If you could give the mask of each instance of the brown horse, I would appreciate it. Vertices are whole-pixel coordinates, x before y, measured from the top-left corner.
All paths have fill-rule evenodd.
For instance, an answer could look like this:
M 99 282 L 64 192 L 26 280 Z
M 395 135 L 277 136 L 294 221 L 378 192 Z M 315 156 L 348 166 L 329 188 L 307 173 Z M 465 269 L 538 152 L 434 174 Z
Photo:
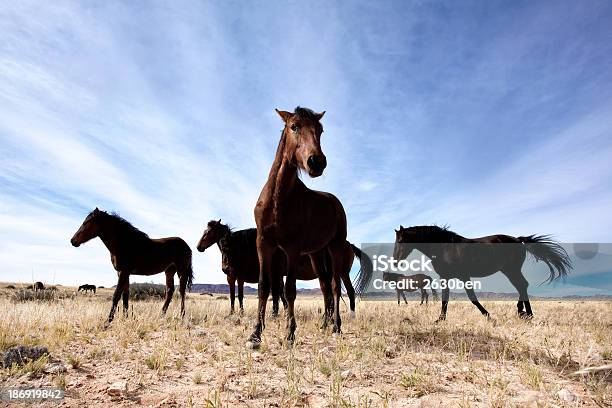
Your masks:
M 38 281 L 33 284 L 28 286 L 27 289 L 30 289 L 36 291 L 34 292 L 42 291 L 46 288 L 45 287 L 43 283 L 39 281 Z
M 227 280 L 230 292 L 230 314 L 234 314 L 236 291 L 236 281 L 238 284 L 238 298 L 240 311 L 243 311 L 243 296 L 244 283 L 257 283 L 259 279 L 259 268 L 256 248 L 255 244 L 256 238 L 256 229 L 254 234 L 251 233 L 251 229 L 246 230 L 232 231 L 229 226 L 221 223 L 221 220 L 212 220 L 208 222 L 207 227 L 197 245 L 198 252 L 203 252 L 212 245 L 217 244 L 222 255 L 222 270 L 226 275 Z M 229 267 L 229 263 L 228 259 L 230 248 L 239 247 L 240 253 L 236 258 L 233 267 Z M 275 290 L 275 296 L 273 296 L 273 315 L 278 315 L 279 292 Z M 286 302 L 284 296 L 280 292 L 280 297 L 285 305 Z
M 339 200 L 332 194 L 310 190 L 298 177 L 298 171 L 303 170 L 313 177 L 322 175 L 327 163 L 320 145 L 320 140 L 323 129 L 320 121 L 325 112 L 316 113 L 309 109 L 297 107 L 294 112 L 277 111 L 285 124 L 268 179 L 261 192 L 254 211 L 257 228 L 257 247 L 260 269 L 258 292 L 259 310 L 255 327 L 248 340 L 248 346 L 257 347 L 261 342 L 261 334 L 264 327 L 266 302 L 269 294 L 271 282 L 274 291 L 282 271 L 273 267 L 274 254 L 279 247 L 285 253 L 287 278 L 284 287 L 287 303 L 287 344 L 292 345 L 295 338 L 296 321 L 294 309 L 298 265 L 302 256 L 308 255 L 325 294 L 329 284 L 333 295 L 333 333 L 341 332 L 341 320 L 339 310 L 341 291 L 340 272 L 347 269 L 345 256 L 347 227 L 345 211 Z M 325 305 L 324 326 L 327 322 L 332 305 Z
M 235 284 L 238 280 L 238 297 L 240 309 L 243 309 L 243 283 L 257 283 L 259 279 L 259 263 L 256 245 L 257 230 L 253 228 L 242 230 L 232 231 L 228 225 L 221 223 L 221 220 L 210 220 L 197 246 L 198 251 L 202 252 L 216 242 L 222 254 L 222 270 L 227 276 L 230 292 L 231 312 L 234 312 Z M 361 265 L 360 276 L 364 270 L 372 269 L 372 264 L 370 258 L 358 248 L 348 242 L 343 255 L 347 258 L 345 264 L 349 269 L 341 271 L 341 278 L 346 290 L 349 301 L 351 313 L 355 313 L 355 292 L 349 275 L 355 255 L 360 259 Z M 296 280 L 313 280 L 318 278 L 313 269 L 310 260 L 307 256 L 303 256 L 299 262 L 296 276 Z M 284 255 L 278 249 L 274 256 L 273 266 L 284 269 Z M 278 315 L 278 297 L 273 297 L 273 316 Z M 286 306 L 286 300 L 279 289 L 281 299 Z M 330 299 L 332 295 L 328 292 L 325 296 Z M 277 285 L 283 286 L 282 280 Z
M 183 239 L 176 237 L 153 239 L 116 214 L 110 214 L 95 208 L 85 219 L 80 227 L 71 239 L 71 244 L 76 247 L 96 237 L 100 238 L 111 254 L 111 260 L 114 268 L 118 274 L 118 282 L 112 300 L 112 305 L 107 324 L 113 320 L 115 311 L 120 297 L 123 296 L 123 302 L 124 314 L 128 311 L 129 288 L 129 275 L 135 275 L 149 276 L 162 272 L 166 272 L 166 297 L 161 311 L 165 314 L 174 293 L 174 274 L 178 273 L 180 284 L 179 289 L 181 297 L 181 317 L 185 312 L 185 289 L 192 286 L 193 276 L 191 250 Z
M 430 286 L 432 280 L 429 276 L 424 274 L 406 275 L 389 272 L 383 272 L 383 281 L 390 282 L 396 282 L 397 302 L 400 306 L 400 293 L 404 301 L 407 305 L 408 303 L 404 292 L 413 292 L 420 289 L 421 295 L 421 305 L 425 302 L 427 305 L 428 301 L 427 287 L 429 286 L 433 297 L 437 300 L 437 292 Z M 405 287 L 400 289 L 399 284 L 401 281 L 404 286 Z

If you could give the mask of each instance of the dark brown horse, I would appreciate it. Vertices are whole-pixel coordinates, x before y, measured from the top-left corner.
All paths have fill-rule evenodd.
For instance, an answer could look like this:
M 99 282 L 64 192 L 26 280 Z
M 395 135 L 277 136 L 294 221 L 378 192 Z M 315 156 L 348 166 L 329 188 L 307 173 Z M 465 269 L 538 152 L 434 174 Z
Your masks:
M 254 211 L 257 228 L 257 247 L 260 269 L 258 290 L 259 300 L 259 311 L 255 328 L 248 341 L 250 346 L 257 347 L 261 342 L 261 334 L 264 327 L 266 303 L 271 286 L 274 291 L 280 275 L 283 271 L 273 267 L 274 254 L 279 247 L 285 254 L 287 278 L 284 287 L 287 303 L 287 344 L 292 345 L 295 338 L 296 321 L 294 307 L 298 266 L 302 256 L 308 255 L 325 294 L 329 285 L 333 296 L 333 332 L 337 333 L 341 331 L 339 304 L 341 293 L 341 271 L 347 269 L 345 256 L 347 227 L 344 209 L 339 200 L 332 194 L 309 190 L 297 175 L 301 169 L 313 178 L 322 175 L 327 163 L 320 145 L 320 140 L 323 130 L 320 120 L 325 114 L 299 107 L 293 112 L 277 111 L 285 124 L 268 179 L 261 192 Z M 327 322 L 332 305 L 325 305 L 324 326 Z
M 257 283 L 259 279 L 259 267 L 256 246 L 256 230 L 252 229 L 232 231 L 229 226 L 221 223 L 221 220 L 212 220 L 208 222 L 207 227 L 197 245 L 198 252 L 203 252 L 212 245 L 217 244 L 222 255 L 222 270 L 226 275 L 230 291 L 230 313 L 234 313 L 236 292 L 236 281 L 238 284 L 238 298 L 240 311 L 243 311 L 243 295 L 244 283 Z M 276 290 L 273 299 L 273 316 L 278 314 L 279 293 L 284 305 L 286 302 L 283 295 Z M 235 248 L 241 252 L 232 257 L 235 258 L 232 268 L 229 265 L 230 248 Z M 251 231 L 255 231 L 254 235 Z
M 186 288 L 191 287 L 193 279 L 192 260 L 191 250 L 183 239 L 176 237 L 153 239 L 116 214 L 109 214 L 96 208 L 86 218 L 71 240 L 72 245 L 76 247 L 96 237 L 100 238 L 111 254 L 111 260 L 114 268 L 118 274 L 118 282 L 112 300 L 112 306 L 107 323 L 112 321 L 120 297 L 123 297 L 124 312 L 127 313 L 129 294 L 129 275 L 141 275 L 148 276 L 164 272 L 166 276 L 166 295 L 162 310 L 165 315 L 174 291 L 174 274 L 178 273 L 180 283 L 179 288 L 181 299 L 181 317 L 185 312 L 185 294 Z
M 401 227 L 396 231 L 396 238 L 393 257 L 398 261 L 407 258 L 410 253 L 416 249 L 431 259 L 434 270 L 445 280 L 456 279 L 467 283 L 471 278 L 486 277 L 500 271 L 506 276 L 519 293 L 519 300 L 517 304 L 518 314 L 523 318 L 531 318 L 533 315 L 527 292 L 528 283 L 521 270 L 528 252 L 538 261 L 542 261 L 548 266 L 550 274 L 547 281 L 551 282 L 559 277 L 565 277 L 572 267 L 571 261 L 564 248 L 548 236 L 536 235 L 521 237 L 514 237 L 506 235 L 494 235 L 472 239 L 463 237 L 447 229 L 436 226 L 418 226 L 407 228 Z M 472 287 L 464 285 L 467 296 L 483 315 L 489 317 L 489 313 L 478 301 Z M 439 320 L 445 320 L 449 296 L 449 287 L 442 288 L 442 308 Z
M 46 288 L 45 287 L 43 283 L 39 281 L 38 281 L 33 284 L 28 286 L 27 289 L 30 289 L 36 291 L 34 292 L 42 291 Z
M 77 291 L 77 292 L 84 291 L 82 292 L 86 293 L 89 291 L 94 292 L 92 293 L 96 294 L 96 287 L 95 285 L 85 284 L 80 286 L 79 287 Z
M 397 300 L 398 306 L 400 303 L 400 293 L 407 305 L 408 303 L 404 292 L 412 292 L 420 290 L 421 294 L 421 305 L 425 302 L 427 305 L 428 301 L 427 286 L 431 290 L 433 298 L 437 300 L 437 293 L 431 286 L 432 280 L 430 276 L 424 274 L 406 275 L 389 272 L 383 272 L 383 281 L 396 283 Z M 404 286 L 400 289 L 400 283 Z
M 244 230 L 232 231 L 228 225 L 221 223 L 221 220 L 210 220 L 198 244 L 197 249 L 202 252 L 216 242 L 222 254 L 222 270 L 226 274 L 230 288 L 231 312 L 234 312 L 235 282 L 238 281 L 238 297 L 240 309 L 243 309 L 243 283 L 257 283 L 259 279 L 259 263 L 256 245 L 257 230 L 253 228 Z M 341 272 L 341 278 L 348 296 L 351 313 L 355 313 L 355 292 L 349 274 L 355 255 L 359 258 L 361 263 L 360 276 L 363 270 L 372 269 L 372 263 L 368 256 L 359 249 L 347 241 L 347 248 L 342 255 L 347 257 L 345 264 L 350 268 Z M 307 256 L 303 256 L 299 262 L 296 276 L 296 280 L 313 280 L 318 278 L 313 269 L 310 260 Z M 277 250 L 273 263 L 275 268 L 285 268 L 283 251 Z M 278 315 L 278 298 L 273 298 L 273 315 Z M 286 304 L 282 291 L 279 290 L 282 301 Z M 332 297 L 329 292 L 323 296 Z M 277 284 L 282 285 L 282 280 Z

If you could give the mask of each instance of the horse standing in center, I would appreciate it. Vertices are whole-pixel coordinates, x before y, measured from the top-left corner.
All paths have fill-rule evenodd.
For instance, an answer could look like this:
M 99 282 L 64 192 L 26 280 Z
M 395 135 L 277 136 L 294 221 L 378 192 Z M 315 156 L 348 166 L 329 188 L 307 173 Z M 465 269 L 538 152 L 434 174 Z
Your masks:
M 284 288 L 287 303 L 287 344 L 292 345 L 295 338 L 296 323 L 294 309 L 296 294 L 296 274 L 300 257 L 308 255 L 314 271 L 319 278 L 322 289 L 330 285 L 333 296 L 333 332 L 338 333 L 341 329 L 339 306 L 341 287 L 339 271 L 343 270 L 343 255 L 347 232 L 346 214 L 340 201 L 332 194 L 311 190 L 298 178 L 298 171 L 303 170 L 313 178 L 321 176 L 327 165 L 326 158 L 321 149 L 320 141 L 323 128 L 320 121 L 325 112 L 316 113 L 309 109 L 298 107 L 292 112 L 276 111 L 285 124 L 268 179 L 261 192 L 254 211 L 257 228 L 257 249 L 260 267 L 258 291 L 258 313 L 256 325 L 248 340 L 250 346 L 258 347 L 261 342 L 261 335 L 264 325 L 266 304 L 271 286 L 273 291 L 278 286 L 270 283 L 279 281 L 280 268 L 273 268 L 273 256 L 278 247 L 286 255 L 286 270 L 287 276 Z M 323 325 L 328 322 L 327 306 Z

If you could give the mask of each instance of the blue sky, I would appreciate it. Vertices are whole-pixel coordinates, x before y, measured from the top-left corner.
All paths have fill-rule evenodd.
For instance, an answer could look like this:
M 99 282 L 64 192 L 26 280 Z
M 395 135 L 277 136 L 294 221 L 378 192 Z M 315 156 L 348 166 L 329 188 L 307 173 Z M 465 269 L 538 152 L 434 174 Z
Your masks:
M 610 242 L 612 232 L 612 32 L 612 3 L 606 1 L 420 2 L 147 2 L 25 2 L 1 5 L 0 16 L 0 281 L 37 280 L 66 284 L 89 283 L 111 285 L 116 277 L 105 249 L 99 239 L 77 249 L 68 241 L 87 213 L 96 206 L 118 212 L 153 237 L 180 235 L 194 247 L 207 220 L 220 217 L 238 229 L 254 226 L 252 208 L 266 178 L 283 125 L 273 108 L 292 110 L 297 104 L 325 111 L 323 145 L 329 164 L 324 177 L 304 180 L 310 187 L 335 193 L 344 204 L 349 220 L 349 238 L 353 243 L 393 241 L 397 225 L 448 224 L 461 235 L 551 233 L 564 242 Z M 196 282 L 223 282 L 217 249 L 194 254 Z

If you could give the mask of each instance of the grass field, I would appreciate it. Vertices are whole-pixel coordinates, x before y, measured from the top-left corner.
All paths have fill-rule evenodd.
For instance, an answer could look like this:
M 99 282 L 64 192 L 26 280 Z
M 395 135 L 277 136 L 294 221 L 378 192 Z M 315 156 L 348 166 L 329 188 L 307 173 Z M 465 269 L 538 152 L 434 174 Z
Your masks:
M 486 321 L 470 303 L 458 301 L 450 303 L 448 321 L 434 325 L 440 305 L 420 306 L 415 302 L 400 306 L 392 302 L 359 302 L 356 319 L 350 320 L 343 304 L 343 335 L 335 336 L 320 330 L 320 298 L 297 298 L 298 328 L 296 346 L 288 350 L 283 342 L 284 319 L 268 319 L 261 350 L 246 350 L 245 341 L 252 328 L 257 300 L 247 297 L 245 315 L 228 316 L 229 304 L 227 299 L 189 294 L 186 319 L 178 319 L 178 303 L 175 298 L 166 317 L 160 317 L 161 301 L 131 302 L 131 317 L 125 318 L 120 313 L 109 329 L 102 328 L 110 306 L 110 289 L 94 295 L 65 296 L 57 301 L 12 301 L 11 290 L 2 290 L 0 298 L 0 351 L 17 344 L 48 346 L 51 356 L 19 368 L 4 368 L 0 373 L 2 387 L 59 386 L 67 391 L 63 406 L 222 406 L 321 406 L 362 407 L 457 406 L 461 407 L 584 406 L 611 406 L 612 385 L 609 373 L 583 376 L 571 374 L 581 368 L 609 364 L 612 359 L 612 302 L 533 302 L 535 318 L 525 322 L 514 317 L 515 302 L 486 302 L 494 320 Z

